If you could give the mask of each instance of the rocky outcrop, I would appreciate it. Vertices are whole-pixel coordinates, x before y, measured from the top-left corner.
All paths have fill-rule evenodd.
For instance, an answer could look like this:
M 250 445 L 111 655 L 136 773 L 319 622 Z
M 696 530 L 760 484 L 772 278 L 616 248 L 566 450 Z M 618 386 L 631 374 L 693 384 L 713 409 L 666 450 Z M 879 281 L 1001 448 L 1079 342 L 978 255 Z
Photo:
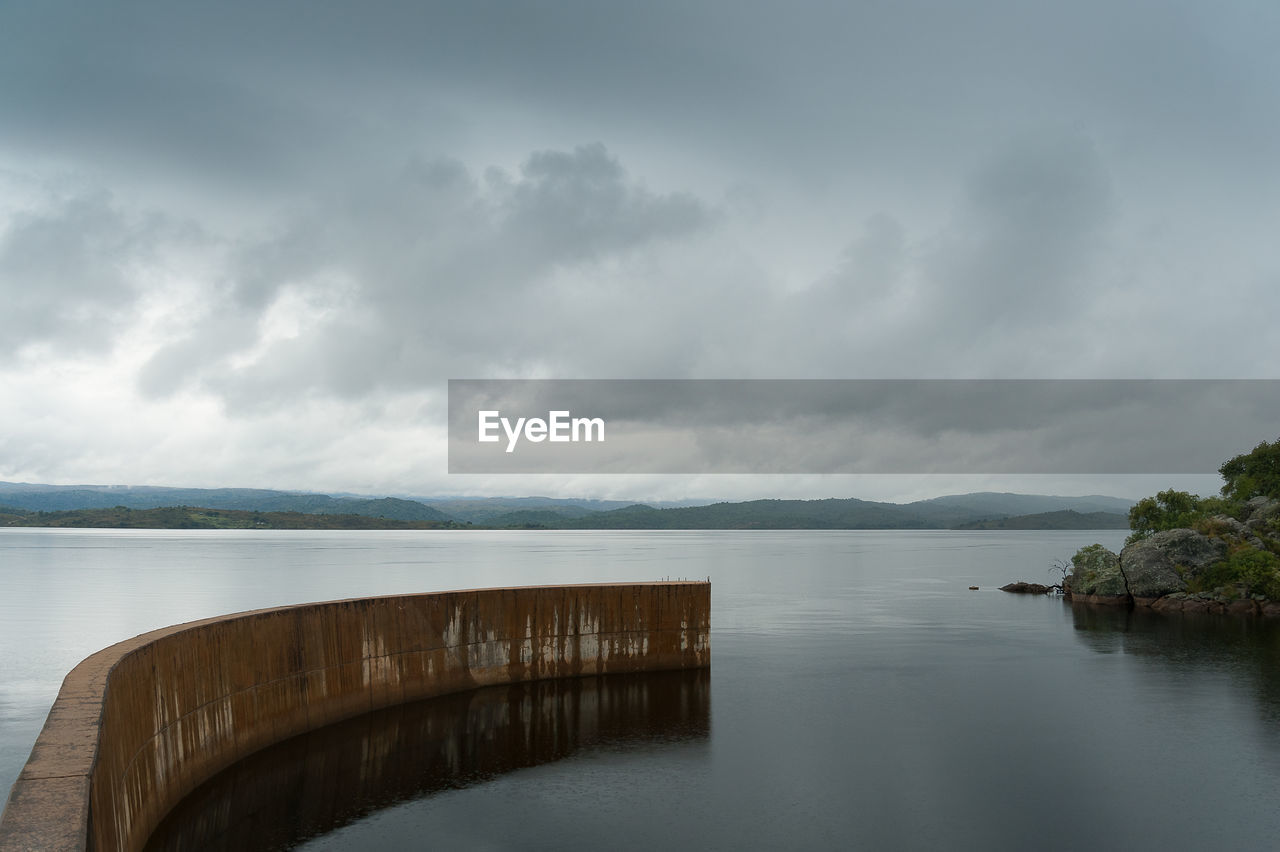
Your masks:
M 1261 535 L 1274 536 L 1280 533 L 1280 500 L 1270 499 L 1263 497 L 1255 497 L 1245 503 L 1242 521 L 1253 533 Z
M 1256 498 L 1246 504 L 1240 518 L 1220 514 L 1197 522 L 1197 529 L 1177 529 L 1161 531 L 1126 545 L 1118 556 L 1100 545 L 1084 548 L 1072 558 L 1072 570 L 1062 586 L 1074 603 L 1095 603 L 1146 606 L 1164 612 L 1199 612 L 1250 615 L 1280 616 L 1280 602 L 1258 594 L 1250 595 L 1248 585 L 1216 587 L 1210 591 L 1202 590 L 1214 582 L 1209 572 L 1247 548 L 1274 552 L 1280 527 L 1280 500 Z
M 1157 599 L 1150 604 L 1152 609 L 1162 612 L 1184 612 L 1241 615 L 1258 615 L 1274 617 L 1280 616 L 1280 602 L 1268 600 L 1260 596 L 1233 599 L 1210 593 L 1174 593 Z
M 1001 591 L 1016 593 L 1034 594 L 1041 595 L 1049 593 L 1054 587 L 1036 583 L 1030 583 L 1023 581 L 1010 583 L 1000 587 Z
M 1120 567 L 1126 581 L 1127 591 L 1136 598 L 1155 598 L 1188 590 L 1188 584 L 1212 565 L 1226 558 L 1228 545 L 1223 539 L 1204 535 L 1191 529 L 1176 529 L 1158 532 L 1147 538 L 1131 543 L 1123 549 L 1119 559 Z
M 1129 593 L 1121 570 L 1119 556 L 1100 545 L 1092 545 L 1081 550 L 1072 557 L 1073 570 L 1064 582 L 1064 590 L 1073 596 L 1127 597 Z

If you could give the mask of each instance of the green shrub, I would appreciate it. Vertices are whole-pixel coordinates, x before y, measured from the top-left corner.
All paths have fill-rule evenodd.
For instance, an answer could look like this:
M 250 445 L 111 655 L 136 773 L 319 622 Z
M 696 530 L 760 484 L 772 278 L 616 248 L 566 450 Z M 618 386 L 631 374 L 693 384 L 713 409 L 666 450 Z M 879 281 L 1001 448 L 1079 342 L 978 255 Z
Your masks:
M 1226 482 L 1220 491 L 1233 500 L 1243 502 L 1255 496 L 1264 496 L 1270 498 L 1280 498 L 1280 439 L 1273 443 L 1261 442 L 1250 453 L 1238 455 L 1223 464 L 1218 470 Z
M 1224 588 L 1229 590 L 1240 586 L 1246 595 L 1260 594 L 1272 599 L 1280 600 L 1280 557 L 1273 553 L 1244 545 L 1239 545 L 1231 549 L 1226 560 L 1216 563 L 1188 582 L 1188 592 L 1209 592 Z
M 1130 543 L 1147 537 L 1158 531 L 1182 528 L 1191 528 L 1207 535 L 1219 534 L 1228 528 L 1210 519 L 1216 515 L 1227 515 L 1238 519 L 1244 506 L 1238 500 L 1215 497 L 1202 498 L 1183 491 L 1167 490 L 1159 493 L 1154 497 L 1143 498 L 1130 509 L 1129 522 L 1132 532 L 1125 543 Z
M 1159 493 L 1154 497 L 1143 498 L 1129 510 L 1129 523 L 1132 533 L 1128 539 L 1128 543 L 1145 538 L 1158 531 L 1180 528 L 1188 528 L 1203 516 L 1201 508 L 1202 499 L 1187 492 L 1168 490 Z
M 1238 582 L 1245 586 L 1248 594 L 1261 594 L 1272 599 L 1280 599 L 1280 557 L 1273 553 L 1252 548 L 1242 548 L 1228 556 L 1227 565 L 1230 572 L 1238 578 Z

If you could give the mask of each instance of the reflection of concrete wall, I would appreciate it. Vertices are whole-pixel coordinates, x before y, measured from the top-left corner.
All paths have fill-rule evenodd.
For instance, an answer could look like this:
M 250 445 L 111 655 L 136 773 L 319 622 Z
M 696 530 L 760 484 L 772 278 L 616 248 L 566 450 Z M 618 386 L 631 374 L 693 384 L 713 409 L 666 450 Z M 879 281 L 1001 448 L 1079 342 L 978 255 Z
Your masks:
M 386 708 L 292 738 L 258 752 L 216 776 L 187 797 L 162 822 L 150 839 L 146 852 L 199 849 L 208 852 L 259 852 L 290 847 L 386 808 L 519 769 L 557 761 L 585 749 L 683 748 L 707 741 L 710 728 L 710 672 L 706 668 L 601 677 L 554 679 L 489 687 Z M 401 849 L 405 838 L 389 839 L 388 846 Z
M 290 736 L 382 707 L 490 684 L 590 674 L 688 668 L 710 665 L 710 586 L 706 582 L 515 588 L 348 600 L 251 612 L 163 628 L 90 655 L 68 675 L 0 820 L 0 849 L 140 849 L 163 816 L 201 782 L 243 757 Z

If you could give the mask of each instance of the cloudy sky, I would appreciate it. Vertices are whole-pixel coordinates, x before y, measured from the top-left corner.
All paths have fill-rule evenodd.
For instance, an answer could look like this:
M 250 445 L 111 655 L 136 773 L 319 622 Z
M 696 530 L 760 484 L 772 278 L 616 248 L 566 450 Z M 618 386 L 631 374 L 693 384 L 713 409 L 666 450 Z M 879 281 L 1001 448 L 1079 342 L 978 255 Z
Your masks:
M 1270 3 L 1082 2 L 645 2 L 77 3 L 16 0 L 0 8 L 0 481 L 259 487 L 398 494 L 544 494 L 603 497 L 857 496 L 896 499 L 979 488 L 1144 494 L 1164 480 L 775 476 L 448 476 L 445 460 L 448 378 L 1274 378 L 1280 350 L 1280 257 L 1272 231 L 1280 217 L 1280 55 L 1274 50 L 1280 7 Z

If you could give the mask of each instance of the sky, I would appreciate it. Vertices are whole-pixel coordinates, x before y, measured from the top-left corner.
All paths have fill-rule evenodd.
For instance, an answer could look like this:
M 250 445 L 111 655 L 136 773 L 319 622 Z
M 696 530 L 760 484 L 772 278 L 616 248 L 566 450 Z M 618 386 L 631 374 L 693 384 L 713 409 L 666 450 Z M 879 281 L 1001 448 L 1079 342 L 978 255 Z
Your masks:
M 633 499 L 851 496 L 902 500 L 977 489 L 1141 496 L 1171 485 L 1210 494 L 1218 477 L 1016 476 L 447 474 L 446 408 L 448 379 L 1273 379 L 1280 359 L 1280 257 L 1272 231 L 1280 218 L 1278 5 L 1260 2 L 811 2 L 473 2 L 83 3 L 13 0 L 0 6 L 0 481 L 258 487 L 370 494 L 516 494 Z

